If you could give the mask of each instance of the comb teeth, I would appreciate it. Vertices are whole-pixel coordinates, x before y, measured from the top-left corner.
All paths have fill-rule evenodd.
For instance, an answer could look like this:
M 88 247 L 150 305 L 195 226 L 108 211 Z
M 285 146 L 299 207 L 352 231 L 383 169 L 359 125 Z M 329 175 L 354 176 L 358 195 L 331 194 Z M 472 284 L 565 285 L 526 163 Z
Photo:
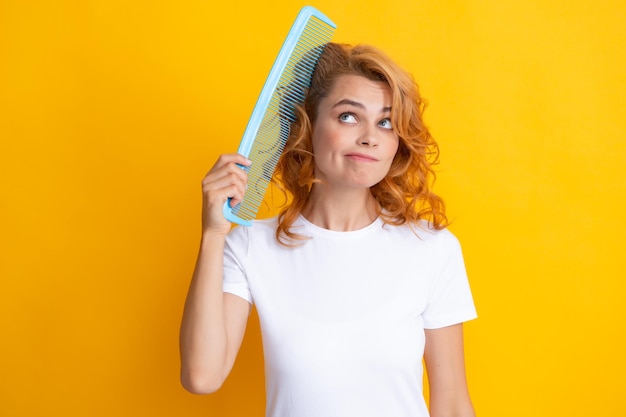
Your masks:
M 255 218 L 270 182 L 289 135 L 291 123 L 295 120 L 295 107 L 302 104 L 306 94 L 306 90 L 310 85 L 312 74 L 325 45 L 331 40 L 335 27 L 315 16 L 310 16 L 301 32 L 279 77 L 253 141 L 251 148 L 248 152 L 240 146 L 240 153 L 252 160 L 252 166 L 244 168 L 248 173 L 248 187 L 241 203 L 232 209 L 232 213 L 238 217 L 231 220 L 244 224 Z M 242 218 L 245 222 L 237 221 Z

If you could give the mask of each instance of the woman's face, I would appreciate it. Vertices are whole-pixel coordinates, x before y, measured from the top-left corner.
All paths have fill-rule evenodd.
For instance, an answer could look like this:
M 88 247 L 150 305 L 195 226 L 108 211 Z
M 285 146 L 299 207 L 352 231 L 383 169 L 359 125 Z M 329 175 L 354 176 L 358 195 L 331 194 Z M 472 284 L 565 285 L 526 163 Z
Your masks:
M 315 178 L 321 180 L 326 185 L 347 188 L 368 188 L 378 183 L 387 175 L 399 144 L 399 139 L 391 126 L 391 93 L 387 84 L 379 81 L 373 81 L 361 76 L 353 75 L 345 75 L 337 78 L 331 91 L 319 104 L 316 121 L 313 126 L 312 141 L 315 164 Z

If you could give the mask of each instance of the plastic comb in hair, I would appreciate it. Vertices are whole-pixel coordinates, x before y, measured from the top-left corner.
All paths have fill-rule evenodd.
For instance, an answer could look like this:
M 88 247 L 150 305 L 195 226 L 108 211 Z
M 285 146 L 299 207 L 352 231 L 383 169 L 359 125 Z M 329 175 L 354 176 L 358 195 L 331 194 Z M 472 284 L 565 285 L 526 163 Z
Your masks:
M 302 104 L 317 62 L 324 48 L 333 36 L 336 26 L 333 22 L 318 10 L 309 5 L 301 9 L 282 46 L 259 96 L 239 146 L 238 153 L 253 161 L 250 167 L 241 167 L 248 172 L 248 187 L 241 202 L 235 207 L 230 207 L 230 200 L 224 204 L 224 215 L 227 220 L 248 227 L 256 216 L 272 177 L 277 163 L 286 143 L 291 125 L 295 119 L 295 107 Z

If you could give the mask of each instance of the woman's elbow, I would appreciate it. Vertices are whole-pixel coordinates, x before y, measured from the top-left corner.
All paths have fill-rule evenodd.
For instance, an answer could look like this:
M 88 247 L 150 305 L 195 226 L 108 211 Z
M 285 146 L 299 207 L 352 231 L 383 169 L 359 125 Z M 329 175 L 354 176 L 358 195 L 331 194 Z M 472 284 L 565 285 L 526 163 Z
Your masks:
M 181 371 L 181 384 L 188 392 L 199 395 L 205 395 L 214 393 L 220 389 L 224 382 L 224 378 L 214 374 L 203 372 L 189 372 Z

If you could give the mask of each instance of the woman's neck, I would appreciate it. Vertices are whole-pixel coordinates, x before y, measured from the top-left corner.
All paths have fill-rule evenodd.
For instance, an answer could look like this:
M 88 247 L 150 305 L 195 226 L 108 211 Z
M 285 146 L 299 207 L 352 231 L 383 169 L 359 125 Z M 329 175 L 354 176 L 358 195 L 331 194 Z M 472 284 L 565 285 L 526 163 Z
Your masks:
M 307 203 L 301 214 L 310 222 L 320 227 L 331 230 L 338 231 L 351 231 L 361 229 L 371 224 L 378 216 L 377 203 L 369 189 L 353 190 L 345 190 L 333 192 L 323 189 L 323 185 L 315 184 L 312 189 Z

